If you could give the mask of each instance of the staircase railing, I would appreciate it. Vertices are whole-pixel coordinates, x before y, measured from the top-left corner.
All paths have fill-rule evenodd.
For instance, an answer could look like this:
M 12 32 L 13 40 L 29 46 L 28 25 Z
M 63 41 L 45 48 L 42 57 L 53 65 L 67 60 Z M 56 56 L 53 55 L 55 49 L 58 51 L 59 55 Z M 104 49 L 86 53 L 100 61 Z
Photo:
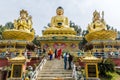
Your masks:
M 77 75 L 76 70 L 76 66 L 77 65 L 73 64 L 73 68 L 72 77 L 76 80 L 77 80 Z
M 43 58 L 39 65 L 38 65 L 32 75 L 32 76 L 31 80 L 36 80 L 37 77 L 40 70 L 41 71 L 43 67 L 43 66 L 46 62 L 47 61 L 46 58 Z

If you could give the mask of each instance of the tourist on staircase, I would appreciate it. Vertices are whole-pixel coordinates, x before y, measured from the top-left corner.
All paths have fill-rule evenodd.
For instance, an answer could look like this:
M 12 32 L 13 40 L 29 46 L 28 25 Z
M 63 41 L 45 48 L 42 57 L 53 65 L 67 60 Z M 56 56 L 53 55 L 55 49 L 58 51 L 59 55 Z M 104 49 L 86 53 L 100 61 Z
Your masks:
M 53 54 L 53 52 L 51 48 L 50 47 L 48 54 L 50 58 L 50 60 L 52 60 Z
M 69 53 L 68 61 L 69 65 L 69 69 L 68 67 L 69 71 L 71 68 L 71 63 L 73 59 L 72 55 Z
M 60 61 L 60 59 L 62 53 L 62 49 L 60 48 L 57 53 L 57 56 Z
M 67 69 L 67 53 L 64 53 L 63 58 L 64 56 L 64 69 Z
M 54 54 L 55 54 L 54 57 L 57 58 L 57 49 L 55 49 Z
M 43 52 L 44 55 L 46 52 L 45 48 L 44 47 L 42 52 Z

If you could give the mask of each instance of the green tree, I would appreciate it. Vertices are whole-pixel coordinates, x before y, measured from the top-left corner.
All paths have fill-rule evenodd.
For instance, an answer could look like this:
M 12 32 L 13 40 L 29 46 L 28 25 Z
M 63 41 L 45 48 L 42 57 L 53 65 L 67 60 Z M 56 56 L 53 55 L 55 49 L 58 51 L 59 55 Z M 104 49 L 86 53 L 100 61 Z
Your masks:
M 26 48 L 30 51 L 34 51 L 35 47 L 34 43 L 28 43 L 26 46 Z
M 85 45 L 86 45 L 87 41 L 85 38 L 85 35 L 89 33 L 88 30 L 83 30 L 81 36 L 82 34 L 82 38 L 83 37 L 81 42 L 79 43 L 79 47 L 80 49 L 84 49 Z
M 107 30 L 110 30 L 111 26 L 110 27 L 107 23 L 106 28 L 107 26 Z
M 5 24 L 5 28 L 8 29 L 13 29 L 14 28 L 14 24 L 12 22 L 8 22 Z
M 0 25 L 0 41 L 2 38 L 2 32 L 7 28 L 4 26 Z
M 113 61 L 112 60 L 108 58 L 109 59 L 102 59 L 104 60 L 100 63 L 98 63 L 99 75 L 102 77 L 106 77 L 108 75 L 105 73 L 110 72 L 114 72 L 114 66 L 115 66 Z
M 77 32 L 77 36 L 80 36 L 82 31 L 81 27 L 80 26 L 75 24 L 74 22 L 70 21 L 70 27 L 75 28 L 73 29 Z
M 32 41 L 36 46 L 40 46 L 40 42 L 37 40 L 37 36 L 36 35 L 33 41 Z

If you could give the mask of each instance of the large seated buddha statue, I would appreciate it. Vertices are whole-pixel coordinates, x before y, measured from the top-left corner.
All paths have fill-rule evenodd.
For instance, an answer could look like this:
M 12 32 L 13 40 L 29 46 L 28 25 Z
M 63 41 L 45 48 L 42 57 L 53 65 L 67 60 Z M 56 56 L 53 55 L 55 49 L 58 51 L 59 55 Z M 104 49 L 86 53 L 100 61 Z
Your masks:
M 102 16 L 101 18 L 100 13 L 95 10 L 93 13 L 93 20 L 90 25 L 89 23 L 88 26 L 88 32 L 89 32 L 85 37 L 87 41 L 98 40 L 107 40 L 105 39 L 110 40 L 114 40 L 116 38 L 117 34 L 115 31 L 111 30 L 107 30 L 106 24 L 104 20 L 104 12 L 102 12 Z
M 43 35 L 51 35 L 49 34 L 56 35 L 76 35 L 76 33 L 73 28 L 70 28 L 69 23 L 69 22 L 68 18 L 63 15 L 64 13 L 64 9 L 62 7 L 58 7 L 56 10 L 56 14 L 58 15 L 52 17 L 50 25 L 51 26 L 47 28 L 43 33 Z
M 35 33 L 33 28 L 32 27 L 32 17 L 28 15 L 27 11 L 25 10 L 21 10 L 20 13 L 20 17 L 16 20 L 14 20 L 14 29 L 9 29 L 5 30 L 2 34 L 4 39 L 7 39 L 12 40 L 10 39 L 14 40 L 12 39 L 21 40 L 25 40 L 32 41 L 34 38 L 34 33 Z
M 51 27 L 60 28 L 64 28 L 69 27 L 69 23 L 68 18 L 63 15 L 64 11 L 62 7 L 58 7 L 56 11 L 57 15 L 53 17 L 52 16 L 51 23 Z

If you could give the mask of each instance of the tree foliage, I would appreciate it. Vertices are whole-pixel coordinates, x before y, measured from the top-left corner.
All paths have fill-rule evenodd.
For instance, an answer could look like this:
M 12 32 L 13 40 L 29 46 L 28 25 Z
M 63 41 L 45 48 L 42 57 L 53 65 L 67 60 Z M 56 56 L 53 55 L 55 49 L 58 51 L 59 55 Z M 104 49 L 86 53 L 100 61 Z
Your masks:
M 83 30 L 81 36 L 82 34 L 82 38 L 83 37 L 81 42 L 79 43 L 79 47 L 80 49 L 84 49 L 85 45 L 86 45 L 87 41 L 85 38 L 85 35 L 89 33 L 88 30 Z
M 34 51 L 35 47 L 36 46 L 32 43 L 30 43 L 26 45 L 26 48 L 30 51 Z
M 6 29 L 13 29 L 14 28 L 14 24 L 11 22 L 7 22 L 5 25 Z
M 37 36 L 36 35 L 33 41 L 32 41 L 36 46 L 40 46 L 40 42 L 37 40 Z
M 3 26 L 4 25 L 0 25 L 0 39 L 2 39 L 2 32 L 6 29 L 13 29 L 14 27 L 13 23 L 12 22 L 8 22 Z
M 82 31 L 81 27 L 80 26 L 75 24 L 74 22 L 70 21 L 70 27 L 75 28 L 73 29 L 77 32 L 77 36 L 80 36 Z
M 100 63 L 98 63 L 99 75 L 102 77 L 104 77 L 108 75 L 105 73 L 109 72 L 114 72 L 114 66 L 115 66 L 113 61 L 112 60 L 108 58 L 109 59 L 104 60 Z
M 5 26 L 0 25 L 0 41 L 2 38 L 2 32 L 6 29 Z

